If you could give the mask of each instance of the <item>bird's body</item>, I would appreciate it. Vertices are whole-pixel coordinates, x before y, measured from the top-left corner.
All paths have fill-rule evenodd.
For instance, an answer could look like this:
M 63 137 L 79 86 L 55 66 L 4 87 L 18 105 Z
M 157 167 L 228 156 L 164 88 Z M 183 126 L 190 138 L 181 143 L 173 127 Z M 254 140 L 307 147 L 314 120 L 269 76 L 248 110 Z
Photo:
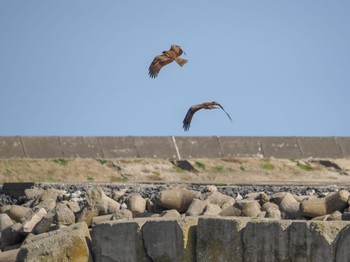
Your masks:
M 174 61 L 176 61 L 181 67 L 188 62 L 188 60 L 180 58 L 180 56 L 185 52 L 179 46 L 175 45 L 171 45 L 170 49 L 167 51 L 163 51 L 161 55 L 156 56 L 152 62 L 149 68 L 149 76 L 152 78 L 156 78 L 158 75 L 162 67 Z
M 191 106 L 188 111 L 183 121 L 183 127 L 184 131 L 188 131 L 190 127 L 191 121 L 193 117 L 193 116 L 198 110 L 203 109 L 215 109 L 220 108 L 224 111 L 231 121 L 232 121 L 231 117 L 230 116 L 218 102 L 214 101 L 210 102 L 205 102 L 201 104 Z

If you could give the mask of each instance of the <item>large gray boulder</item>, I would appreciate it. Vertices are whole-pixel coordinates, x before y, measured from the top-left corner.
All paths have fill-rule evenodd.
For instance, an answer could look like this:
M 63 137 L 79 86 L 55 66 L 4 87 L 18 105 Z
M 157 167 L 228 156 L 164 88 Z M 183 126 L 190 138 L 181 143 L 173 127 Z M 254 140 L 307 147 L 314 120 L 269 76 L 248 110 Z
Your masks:
M 192 190 L 189 190 L 185 188 L 174 188 L 172 189 L 164 190 L 158 193 L 154 198 L 154 202 L 158 205 L 167 209 L 176 209 L 178 212 L 183 213 L 187 210 L 194 198 L 198 198 L 201 194 L 200 192 Z

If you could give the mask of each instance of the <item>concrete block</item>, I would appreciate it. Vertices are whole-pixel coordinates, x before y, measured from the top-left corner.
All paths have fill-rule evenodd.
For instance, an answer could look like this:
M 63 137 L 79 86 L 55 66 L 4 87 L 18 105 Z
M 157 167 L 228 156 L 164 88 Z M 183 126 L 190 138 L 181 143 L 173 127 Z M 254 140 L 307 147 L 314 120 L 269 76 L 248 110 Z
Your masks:
M 218 137 L 214 136 L 209 137 L 175 137 L 176 144 L 181 158 L 218 158 L 222 156 L 222 152 L 220 146 Z
M 247 220 L 230 218 L 215 218 L 201 217 L 198 219 L 197 232 L 197 246 L 196 250 L 197 252 L 196 257 L 198 262 L 225 261 L 244 261 L 243 252 L 244 254 L 244 249 L 242 241 L 242 230 L 246 225 Z
M 348 261 L 350 256 L 350 251 L 349 247 L 350 239 L 350 225 L 348 225 L 344 227 L 339 233 L 336 245 L 335 261 Z
M 288 227 L 293 222 L 285 220 L 271 220 L 263 219 L 265 220 L 253 221 L 249 221 L 243 231 L 242 239 L 244 247 L 244 255 L 245 261 L 288 261 L 289 255 L 289 247 L 288 243 L 289 237 Z
M 260 146 L 258 137 L 241 137 L 221 136 L 223 137 L 218 137 L 222 151 L 222 157 L 234 157 L 255 156 L 263 153 Z
M 4 183 L 1 192 L 3 193 L 12 196 L 10 197 L 18 198 L 22 196 L 25 196 L 25 190 L 30 188 L 34 186 L 35 184 L 32 182 L 27 182 L 13 183 L 9 182 L 11 183 Z
M 339 145 L 335 137 L 298 137 L 297 139 L 300 147 L 301 152 L 301 156 L 304 158 L 310 157 L 327 158 L 342 158 L 343 156 Z
M 25 155 L 21 139 L 19 136 L 2 136 L 4 137 L 0 137 L 0 158 L 4 159 L 15 158 L 23 158 L 26 156 Z
M 259 139 L 264 157 L 286 158 L 288 159 L 293 158 L 297 158 L 297 159 L 301 157 L 301 152 L 299 147 L 298 142 L 296 137 L 260 137 Z
M 77 157 L 86 158 L 103 158 L 103 155 L 101 147 L 97 138 L 98 137 L 86 137 L 83 136 L 79 137 L 59 137 L 64 157 L 71 158 Z
M 308 222 L 294 221 L 289 228 L 289 247 L 290 257 L 294 259 L 294 261 L 320 261 L 324 262 L 331 261 L 335 261 L 335 253 L 337 248 L 336 245 L 339 232 L 349 224 L 341 221 L 316 221 Z
M 165 137 L 158 136 L 160 137 L 134 137 L 135 145 L 137 149 L 138 155 L 139 157 L 152 158 L 161 158 L 165 159 L 169 158 L 172 159 L 177 158 L 177 154 L 174 143 L 173 142 L 172 137 L 164 136 Z
M 120 221 L 113 221 L 99 224 L 94 227 L 92 231 L 92 240 L 93 246 L 92 246 L 96 262 L 103 261 L 147 261 L 145 255 L 143 246 L 143 242 L 141 232 L 141 226 L 138 222 L 132 221 L 118 220 Z
M 27 158 L 56 158 L 63 157 L 63 153 L 60 145 L 59 138 L 55 136 L 42 136 L 38 137 L 22 137 L 23 146 L 24 148 L 25 154 Z
M 340 147 L 344 158 L 349 158 L 350 156 L 350 137 L 336 137 L 336 139 Z
M 184 238 L 183 233 L 181 228 L 176 220 L 150 220 L 145 223 L 142 228 L 142 234 L 147 255 L 151 258 L 152 261 L 172 261 L 174 262 L 183 260 L 184 252 Z
M 175 209 L 179 212 L 182 213 L 186 212 L 188 208 L 192 202 L 194 198 L 198 198 L 201 194 L 199 191 L 191 190 L 189 190 L 185 188 L 171 188 L 157 193 L 154 198 L 154 203 L 158 205 L 167 209 Z
M 136 148 L 135 144 L 134 137 L 128 136 L 124 137 L 98 137 L 103 153 L 104 157 L 107 158 L 133 158 L 138 157 L 137 149 Z
M 91 245 L 91 239 L 87 225 L 84 223 L 79 223 L 54 231 L 34 236 L 27 240 L 20 250 L 17 257 L 18 261 L 39 261 L 37 260 L 44 261 L 93 261 L 92 253 L 89 248 Z

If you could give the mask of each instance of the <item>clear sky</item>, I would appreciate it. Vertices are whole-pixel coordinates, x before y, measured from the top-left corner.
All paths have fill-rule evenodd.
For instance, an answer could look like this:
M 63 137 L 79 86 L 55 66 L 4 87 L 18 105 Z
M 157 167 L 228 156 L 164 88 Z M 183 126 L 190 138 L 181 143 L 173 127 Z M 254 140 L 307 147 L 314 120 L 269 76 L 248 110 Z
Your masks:
M 0 110 L 1 114 L 0 136 L 45 136 L 166 136 L 170 135 L 209 136 L 350 136 L 350 0 L 331 0 L 283 1 L 279 0 L 175 1 L 154 0 L 148 1 L 33 0 L 29 1 L 0 0 Z M 148 77 L 148 68 L 154 57 L 169 48 L 171 44 L 178 44 L 185 50 L 188 63 L 181 69 L 175 62 L 163 68 L 156 80 Z M 221 110 L 202 110 L 196 113 L 188 132 L 182 131 L 182 121 L 190 105 L 215 100 L 220 102 L 233 119 L 232 123 Z

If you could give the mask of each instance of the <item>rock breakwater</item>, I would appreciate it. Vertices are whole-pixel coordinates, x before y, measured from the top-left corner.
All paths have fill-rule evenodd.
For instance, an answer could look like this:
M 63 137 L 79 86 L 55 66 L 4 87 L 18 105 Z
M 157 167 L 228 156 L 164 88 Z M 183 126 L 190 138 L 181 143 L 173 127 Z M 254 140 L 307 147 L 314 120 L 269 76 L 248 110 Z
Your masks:
M 334 185 L 330 186 L 242 185 L 208 185 L 192 184 L 188 185 L 168 184 L 28 184 L 26 188 L 17 187 L 17 192 L 4 184 L 1 195 L 0 222 L 0 247 L 2 251 L 0 258 L 8 256 L 32 261 L 28 258 L 38 255 L 48 258 L 64 256 L 100 261 L 102 256 L 109 256 L 100 245 L 100 238 L 114 238 L 106 235 L 109 231 L 104 228 L 122 227 L 128 232 L 138 237 L 134 249 L 141 250 L 134 254 L 141 258 L 147 257 L 154 259 L 162 256 L 160 250 L 155 249 L 153 243 L 164 237 L 161 233 L 156 240 L 146 239 L 150 235 L 157 235 L 157 228 L 164 227 L 161 232 L 167 232 L 169 226 L 174 227 L 171 232 L 178 232 L 176 238 L 183 238 L 185 230 L 190 230 L 189 223 L 194 231 L 199 221 L 213 221 L 210 219 L 243 219 L 243 228 L 247 229 L 247 221 L 282 221 L 277 225 L 291 224 L 294 219 L 307 225 L 304 230 L 309 230 L 310 223 L 322 222 L 326 223 L 341 222 L 341 229 L 350 223 L 349 200 L 349 188 Z M 48 244 L 63 239 L 66 233 L 71 244 L 79 246 L 79 250 L 72 249 L 71 245 L 61 245 L 57 247 Z M 207 245 L 199 235 L 193 231 L 189 237 L 196 238 L 202 246 Z M 186 256 L 201 258 L 202 254 L 186 254 Z M 185 255 L 181 252 L 167 255 L 174 258 L 180 254 Z M 177 249 L 186 250 L 183 242 Z M 205 232 L 200 234 L 214 234 L 216 229 L 211 232 Z M 145 233 L 142 238 L 137 228 Z M 239 238 L 241 245 L 246 240 Z M 90 238 L 88 227 L 93 234 Z M 165 241 L 163 249 L 167 250 Z M 196 245 L 193 241 L 190 245 Z M 236 222 L 231 225 L 237 226 Z

